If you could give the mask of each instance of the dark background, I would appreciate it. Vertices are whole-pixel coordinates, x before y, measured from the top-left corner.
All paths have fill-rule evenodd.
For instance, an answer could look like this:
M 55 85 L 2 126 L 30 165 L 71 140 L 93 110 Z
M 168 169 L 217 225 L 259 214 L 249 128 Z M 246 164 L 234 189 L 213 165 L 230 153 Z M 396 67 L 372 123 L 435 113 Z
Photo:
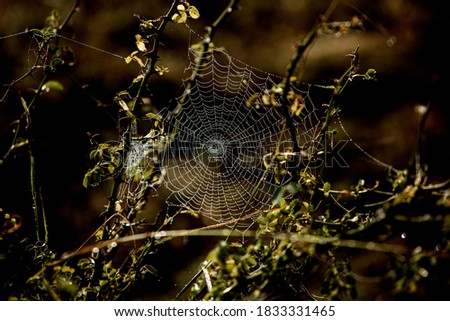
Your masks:
M 345 56 L 359 46 L 362 74 L 369 68 L 377 69 L 377 81 L 352 85 L 349 89 L 341 113 L 341 119 L 350 136 L 366 151 L 375 157 L 398 168 L 407 167 L 415 141 L 420 118 L 415 107 L 430 104 L 433 108 L 424 132 L 426 140 L 422 153 L 423 161 L 429 165 L 430 182 L 436 182 L 449 177 L 449 109 L 447 99 L 449 69 L 446 46 L 449 42 L 450 25 L 447 11 L 442 2 L 389 0 L 374 1 L 342 1 L 329 20 L 345 21 L 356 15 L 365 17 L 365 32 L 323 36 L 316 41 L 299 68 L 300 81 L 325 85 L 348 69 L 350 59 Z M 123 60 L 112 55 L 62 40 L 74 50 L 77 59 L 75 67 L 68 72 L 79 84 L 65 76 L 54 78 L 64 84 L 65 91 L 48 93 L 39 101 L 34 126 L 37 144 L 37 165 L 49 223 L 50 245 L 57 253 L 78 247 L 96 228 L 96 217 L 103 211 L 109 191 L 108 181 L 95 189 L 85 189 L 82 185 L 83 174 L 93 165 L 88 156 L 91 149 L 88 133 L 99 134 L 99 142 L 117 138 L 117 109 L 112 102 L 116 92 L 126 89 L 140 69 L 136 64 L 127 65 Z M 319 15 L 326 10 L 330 1 L 294 0 L 267 1 L 241 0 L 240 8 L 219 31 L 213 41 L 219 47 L 224 47 L 229 54 L 253 66 L 274 74 L 283 75 L 296 43 L 310 30 Z M 171 1 L 82 1 L 81 10 L 72 19 L 64 35 L 103 50 L 125 57 L 134 50 L 134 36 L 138 30 L 138 20 L 133 14 L 139 14 L 147 18 L 157 18 L 167 11 Z M 167 28 L 160 57 L 162 64 L 172 70 L 162 78 L 154 77 L 149 85 L 153 105 L 164 108 L 180 87 L 187 61 L 187 46 L 198 38 L 186 28 L 172 24 Z M 25 221 L 24 231 L 33 231 L 32 213 L 27 152 L 23 149 L 16 152 L 0 166 L 0 209 L 21 215 Z M 56 0 L 38 1 L 1 1 L 0 36 L 12 35 L 28 28 L 41 28 L 52 9 L 57 9 L 63 19 L 72 5 L 71 1 Z M 26 72 L 34 58 L 32 42 L 28 34 L 0 40 L 0 82 L 6 85 Z M 40 81 L 28 77 L 0 106 L 0 155 L 4 155 L 11 144 L 13 123 L 22 113 L 18 92 L 27 97 L 30 88 L 35 88 Z M 346 186 L 357 182 L 360 177 L 371 177 L 384 171 L 350 147 L 347 157 L 351 168 L 331 173 L 336 185 Z M 202 17 L 197 21 L 188 21 L 191 28 L 199 34 L 204 34 L 204 27 L 214 21 L 228 2 L 220 1 L 189 1 L 198 8 Z M 189 260 L 193 255 L 179 250 L 179 260 Z M 101 108 L 91 96 L 106 104 Z M 79 85 L 90 85 L 82 90 Z

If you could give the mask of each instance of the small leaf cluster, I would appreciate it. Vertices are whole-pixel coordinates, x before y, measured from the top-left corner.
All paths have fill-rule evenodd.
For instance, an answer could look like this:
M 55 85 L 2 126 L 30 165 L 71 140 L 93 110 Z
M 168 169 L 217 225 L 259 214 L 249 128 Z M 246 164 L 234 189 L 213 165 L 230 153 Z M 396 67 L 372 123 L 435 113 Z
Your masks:
M 192 300 L 263 300 L 282 293 L 288 287 L 298 288 L 301 284 L 301 253 L 294 248 L 292 243 L 283 241 L 264 244 L 264 240 L 260 239 L 246 246 L 242 244 L 221 242 L 210 252 L 202 269 L 203 275 L 191 288 L 188 298 Z M 292 290 L 292 295 L 300 297 L 303 293 Z
M 338 257 L 331 253 L 329 253 L 328 258 L 329 265 L 327 270 L 324 274 L 323 282 L 321 287 L 322 291 L 321 293 L 329 300 L 356 299 L 358 295 L 355 287 L 356 281 L 351 272 L 350 257 L 346 255 Z
M 194 6 L 190 5 L 187 1 L 183 1 L 182 3 L 177 5 L 177 13 L 173 14 L 171 18 L 173 22 L 180 23 L 185 23 L 189 17 L 193 19 L 198 19 L 200 16 L 198 9 Z
M 108 178 L 114 177 L 121 169 L 123 165 L 123 157 L 124 147 L 123 142 L 112 142 L 108 143 L 104 143 L 98 144 L 98 147 L 90 152 L 90 158 L 97 162 L 93 168 L 88 170 L 83 179 L 83 186 L 86 187 L 96 185 Z
M 297 92 L 294 87 L 290 86 L 286 93 L 285 89 L 286 85 L 286 81 L 284 79 L 281 83 L 275 84 L 270 88 L 265 90 L 261 93 L 256 93 L 249 97 L 249 98 L 246 102 L 246 106 L 249 108 L 259 108 L 263 107 L 270 108 L 278 108 L 285 107 L 286 99 L 289 103 L 287 105 L 291 117 L 296 117 L 300 116 L 305 106 L 305 102 L 304 98 L 301 93 Z M 289 81 L 293 82 L 297 81 L 297 77 L 291 77 Z

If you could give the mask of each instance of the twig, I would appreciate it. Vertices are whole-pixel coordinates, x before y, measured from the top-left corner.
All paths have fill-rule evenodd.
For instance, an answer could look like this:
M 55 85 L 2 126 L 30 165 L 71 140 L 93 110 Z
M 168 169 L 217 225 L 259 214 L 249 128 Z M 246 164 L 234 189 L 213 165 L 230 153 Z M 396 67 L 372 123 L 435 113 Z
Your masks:
M 153 49 L 148 54 L 149 57 L 144 68 L 143 75 L 136 93 L 133 99 L 133 105 L 130 110 L 135 109 L 137 103 L 141 97 L 144 89 L 148 82 L 151 75 L 155 74 L 155 66 L 158 59 L 158 51 L 163 31 L 166 26 L 171 20 L 172 15 L 177 12 L 177 5 L 182 2 L 179 0 L 174 0 L 170 8 L 167 13 L 163 18 L 154 35 Z M 115 177 L 109 199 L 106 209 L 102 214 L 107 218 L 114 212 L 116 202 L 118 199 L 118 192 L 123 181 L 123 166 Z M 126 159 L 131 140 L 132 128 L 134 125 L 135 120 L 131 120 L 132 124 L 127 124 L 123 141 L 124 146 L 123 157 Z M 105 233 L 104 240 L 108 239 L 108 233 Z
M 48 242 L 48 234 L 46 217 L 41 189 L 37 175 L 35 153 L 35 143 L 34 134 L 32 128 L 32 115 L 36 101 L 40 95 L 49 76 L 49 73 L 44 70 L 44 74 L 36 91 L 29 104 L 27 105 L 23 99 L 23 103 L 25 110 L 23 114 L 26 121 L 26 130 L 29 141 L 28 149 L 30 160 L 30 180 L 33 203 L 33 209 L 36 225 L 36 236 L 38 241 Z M 78 11 L 79 5 L 79 0 L 76 0 L 74 5 L 64 21 L 58 28 L 56 35 L 60 35 L 64 30 L 73 14 Z M 48 45 L 53 38 L 54 37 L 48 37 L 40 46 L 40 50 L 36 58 L 34 65 L 26 75 L 27 76 L 31 75 L 36 69 L 42 52 Z M 60 37 L 55 37 L 55 46 L 57 46 Z
M 421 165 L 420 154 L 422 148 L 423 140 L 423 134 L 426 122 L 431 110 L 431 103 L 430 101 L 426 107 L 425 106 L 425 111 L 422 113 L 417 133 L 416 140 L 412 154 L 408 164 L 410 168 L 415 171 L 415 175 L 416 185 L 422 184 L 425 175 Z
M 158 60 L 158 51 L 161 43 L 161 39 L 164 29 L 171 20 L 173 15 L 178 11 L 177 6 L 183 2 L 180 0 L 173 0 L 170 8 L 162 19 L 153 36 L 153 48 L 146 54 L 148 58 L 143 68 L 142 74 L 143 76 L 138 85 L 137 90 L 131 102 L 131 111 L 135 110 L 137 103 L 139 102 L 151 76 L 156 74 L 155 66 Z M 124 228 L 117 234 L 113 225 L 110 231 L 108 224 L 109 219 L 116 212 L 116 202 L 120 200 L 122 187 L 127 183 L 124 180 L 124 167 L 122 166 L 118 171 L 114 179 L 106 209 L 101 215 L 105 218 L 102 240 L 104 242 L 111 242 L 112 235 L 122 236 L 128 229 Z M 123 162 L 127 157 L 131 143 L 133 131 L 136 125 L 136 119 L 132 116 L 128 116 L 127 121 L 126 128 L 122 136 L 123 152 Z M 94 271 L 93 280 L 99 281 L 101 275 L 103 265 L 99 262 L 105 262 L 108 257 L 114 257 L 118 250 L 116 246 L 114 250 L 107 253 L 104 251 L 100 251 Z M 132 207 L 126 207 L 126 215 L 127 220 L 132 221 L 136 212 Z M 147 187 L 142 195 L 140 199 L 144 199 L 148 193 L 149 188 Z
M 300 153 L 300 147 L 297 138 L 296 129 L 292 119 L 289 114 L 288 107 L 288 98 L 287 98 L 292 86 L 292 78 L 299 62 L 303 58 L 306 51 L 317 37 L 318 32 L 322 26 L 327 20 L 336 7 L 340 0 L 334 0 L 330 5 L 327 10 L 316 23 L 314 26 L 298 46 L 288 65 L 286 73 L 283 79 L 284 86 L 281 100 L 282 106 L 281 111 L 287 122 L 287 126 L 293 143 L 293 153 Z M 293 173 L 295 176 L 299 174 L 294 169 Z

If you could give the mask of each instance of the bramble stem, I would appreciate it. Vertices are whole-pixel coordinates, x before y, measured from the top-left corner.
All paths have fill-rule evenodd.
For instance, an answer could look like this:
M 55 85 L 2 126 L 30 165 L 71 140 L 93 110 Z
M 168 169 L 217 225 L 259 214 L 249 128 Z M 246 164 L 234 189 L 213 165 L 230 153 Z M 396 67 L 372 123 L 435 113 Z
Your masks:
M 151 75 L 155 74 L 155 66 L 158 59 L 158 51 L 160 44 L 160 39 L 166 25 L 171 21 L 171 17 L 177 12 L 177 5 L 182 2 L 179 0 L 174 0 L 169 10 L 163 18 L 154 35 L 153 48 L 149 53 L 149 57 L 145 65 L 143 73 L 143 77 L 140 82 L 136 93 L 132 101 L 133 103 L 131 110 L 135 109 L 136 105 L 141 97 L 144 89 L 148 82 Z M 116 202 L 118 199 L 118 195 L 120 186 L 123 182 L 122 172 L 123 174 L 123 168 L 120 168 L 114 180 L 108 203 L 105 211 L 102 213 L 106 220 L 114 211 Z M 124 148 L 123 153 L 123 159 L 127 157 L 128 150 L 131 140 L 131 130 L 134 125 L 135 119 L 131 119 L 131 123 L 127 124 L 126 133 L 123 139 Z M 107 240 L 109 237 L 108 233 L 103 233 L 103 240 Z

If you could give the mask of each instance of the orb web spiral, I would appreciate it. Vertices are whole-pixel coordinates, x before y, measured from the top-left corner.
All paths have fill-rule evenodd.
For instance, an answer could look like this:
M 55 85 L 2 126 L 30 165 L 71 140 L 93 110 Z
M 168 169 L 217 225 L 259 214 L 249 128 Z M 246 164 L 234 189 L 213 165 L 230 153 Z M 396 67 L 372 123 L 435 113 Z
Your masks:
M 165 175 L 164 179 L 166 188 L 172 192 L 170 204 L 191 210 L 218 223 L 223 223 L 247 216 L 253 212 L 269 207 L 276 190 L 290 179 L 289 170 L 278 176 L 269 161 L 275 152 L 292 151 L 293 141 L 286 125 L 286 119 L 280 112 L 279 108 L 263 104 L 249 105 L 250 100 L 259 97 L 279 86 L 281 78 L 264 72 L 240 61 L 219 50 L 211 50 L 205 63 L 198 67 L 199 58 L 197 50 L 190 50 L 190 76 L 184 81 L 183 92 L 177 99 L 177 107 L 172 107 L 163 117 L 167 119 L 166 132 L 170 138 L 161 160 L 161 167 Z M 303 146 L 316 136 L 320 122 L 316 109 L 309 95 L 311 86 L 304 85 L 292 88 L 302 99 L 302 113 L 295 118 L 294 124 L 298 143 Z M 251 224 L 252 220 L 239 223 L 238 228 L 248 228 Z

